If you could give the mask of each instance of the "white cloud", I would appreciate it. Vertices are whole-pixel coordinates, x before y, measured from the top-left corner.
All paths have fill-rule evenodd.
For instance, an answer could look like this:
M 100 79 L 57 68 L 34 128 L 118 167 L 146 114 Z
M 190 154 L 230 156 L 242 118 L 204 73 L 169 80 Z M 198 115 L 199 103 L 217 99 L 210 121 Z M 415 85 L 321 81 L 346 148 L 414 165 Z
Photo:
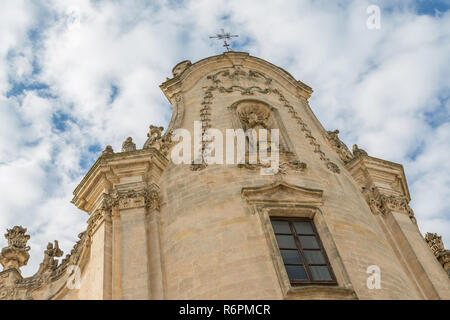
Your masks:
M 366 29 L 366 8 L 373 1 L 259 1 L 257 5 L 249 1 L 158 1 L 47 1 L 31 6 L 22 1 L 1 1 L 0 6 L 0 175 L 0 192 L 4 198 L 0 205 L 0 231 L 15 224 L 24 224 L 32 234 L 32 259 L 23 272 L 28 276 L 36 270 L 47 242 L 58 238 L 64 251 L 69 252 L 78 233 L 84 229 L 87 216 L 70 204 L 71 193 L 86 171 L 79 163 L 94 161 L 98 154 L 87 152 L 91 146 L 111 144 L 117 151 L 126 137 L 132 136 L 139 147 L 144 143 L 149 123 L 167 126 L 170 116 L 170 107 L 159 88 L 175 64 L 184 59 L 195 61 L 221 52 L 221 45 L 207 38 L 223 27 L 240 35 L 237 43 L 251 39 L 242 49 L 284 68 L 300 80 L 312 86 L 315 93 L 309 102 L 326 129 L 340 128 L 342 139 L 349 144 L 357 143 L 372 155 L 404 164 L 413 200 L 412 204 L 422 231 L 440 232 L 450 248 L 450 206 L 448 200 L 450 191 L 449 142 L 449 102 L 450 10 L 435 17 L 416 14 L 413 1 L 377 1 L 382 8 L 381 30 Z M 42 83 L 50 87 L 42 90 L 25 89 L 20 96 L 5 96 L 14 84 L 8 80 L 28 85 Z M 55 116 L 64 130 L 55 126 Z

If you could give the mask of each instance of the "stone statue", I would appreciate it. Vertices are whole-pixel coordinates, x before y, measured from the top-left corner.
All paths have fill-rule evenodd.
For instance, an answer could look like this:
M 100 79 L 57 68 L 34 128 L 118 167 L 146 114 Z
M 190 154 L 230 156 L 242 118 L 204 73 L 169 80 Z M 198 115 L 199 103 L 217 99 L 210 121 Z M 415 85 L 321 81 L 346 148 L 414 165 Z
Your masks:
M 41 274 L 47 271 L 51 271 L 55 270 L 58 265 L 58 261 L 54 258 L 56 257 L 60 257 L 63 255 L 63 251 L 59 248 L 58 240 L 54 240 L 54 246 L 50 241 L 47 246 L 47 250 L 44 251 L 44 259 L 40 266 L 39 271 L 38 269 L 38 274 Z
M 368 156 L 367 152 L 365 150 L 358 148 L 358 147 L 355 143 L 353 146 L 353 155 L 354 157 L 363 156 Z
M 172 144 L 171 139 L 171 132 L 167 132 L 164 136 L 162 135 L 163 127 L 161 127 L 150 125 L 150 129 L 148 135 L 147 133 L 148 138 L 143 147 L 143 149 L 154 148 L 159 151 L 164 155 L 166 156 L 168 153 L 169 149 Z
M 106 149 L 101 153 L 101 156 L 106 155 L 114 154 L 114 152 L 112 146 L 108 145 L 104 148 Z
M 123 142 L 122 147 L 122 152 L 125 152 L 136 151 L 136 144 L 132 142 L 132 137 L 129 137 Z

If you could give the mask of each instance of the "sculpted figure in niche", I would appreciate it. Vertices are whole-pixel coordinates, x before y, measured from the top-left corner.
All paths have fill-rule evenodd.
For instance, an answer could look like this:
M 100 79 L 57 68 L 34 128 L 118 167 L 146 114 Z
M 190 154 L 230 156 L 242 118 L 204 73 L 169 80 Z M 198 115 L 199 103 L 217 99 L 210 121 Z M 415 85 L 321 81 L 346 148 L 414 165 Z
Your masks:
M 270 129 L 272 129 L 269 123 L 270 121 L 270 110 L 264 105 L 260 103 L 254 102 L 243 102 L 238 108 L 238 114 L 240 118 L 243 125 L 245 131 L 251 129 L 255 130 L 256 136 L 254 137 L 256 141 L 252 141 L 249 137 L 249 143 L 255 143 L 254 147 L 259 148 L 253 150 L 261 150 L 259 149 L 270 151 L 271 141 L 271 134 Z M 267 138 L 265 142 L 260 140 L 260 129 L 266 130 L 267 134 Z

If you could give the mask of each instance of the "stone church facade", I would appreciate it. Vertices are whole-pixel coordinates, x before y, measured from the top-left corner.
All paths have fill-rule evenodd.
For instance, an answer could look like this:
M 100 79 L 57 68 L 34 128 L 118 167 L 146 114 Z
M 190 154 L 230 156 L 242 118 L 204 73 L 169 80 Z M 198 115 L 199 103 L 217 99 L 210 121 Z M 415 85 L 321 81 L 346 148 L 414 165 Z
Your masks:
M 185 60 L 174 67 L 172 77 L 160 86 L 173 107 L 172 119 L 164 135 L 162 127 L 151 126 L 145 146 L 137 149 L 131 138 L 126 139 L 119 153 L 107 147 L 74 191 L 73 204 L 88 215 L 87 227 L 70 253 L 64 257 L 56 242 L 49 243 L 39 270 L 32 277 L 22 278 L 20 268 L 28 262 L 27 230 L 19 225 L 7 230 L 8 245 L 1 251 L 0 260 L 4 269 L 0 274 L 0 299 L 450 299 L 450 251 L 445 249 L 439 236 L 432 234 L 422 236 L 409 203 L 410 195 L 402 165 L 372 157 L 355 145 L 351 151 L 338 137 L 338 131 L 326 131 L 312 112 L 308 102 L 312 89 L 282 69 L 268 62 L 241 52 L 228 52 L 193 63 Z M 183 128 L 193 132 L 195 121 L 201 121 L 201 129 L 217 128 L 221 130 L 260 127 L 279 130 L 280 170 L 274 175 L 260 175 L 263 163 L 226 165 L 210 164 L 203 162 L 175 165 L 169 158 L 175 143 L 171 138 L 175 129 Z

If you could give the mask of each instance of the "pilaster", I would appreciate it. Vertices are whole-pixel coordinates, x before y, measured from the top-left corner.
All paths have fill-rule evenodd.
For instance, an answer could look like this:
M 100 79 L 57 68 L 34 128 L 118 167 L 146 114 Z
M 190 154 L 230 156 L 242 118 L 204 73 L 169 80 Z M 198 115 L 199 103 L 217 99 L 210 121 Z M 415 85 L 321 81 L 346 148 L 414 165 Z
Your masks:
M 356 155 L 346 166 L 359 186 L 373 214 L 377 216 L 377 220 L 385 234 L 387 239 L 409 278 L 421 296 L 428 299 L 435 299 L 446 298 L 445 295 L 448 290 L 447 280 L 439 281 L 439 278 L 445 279 L 445 273 L 438 269 L 438 264 L 433 264 L 429 256 L 431 255 L 417 225 L 413 210 L 409 207 L 410 196 L 404 172 L 402 165 L 368 156 L 365 152 Z

